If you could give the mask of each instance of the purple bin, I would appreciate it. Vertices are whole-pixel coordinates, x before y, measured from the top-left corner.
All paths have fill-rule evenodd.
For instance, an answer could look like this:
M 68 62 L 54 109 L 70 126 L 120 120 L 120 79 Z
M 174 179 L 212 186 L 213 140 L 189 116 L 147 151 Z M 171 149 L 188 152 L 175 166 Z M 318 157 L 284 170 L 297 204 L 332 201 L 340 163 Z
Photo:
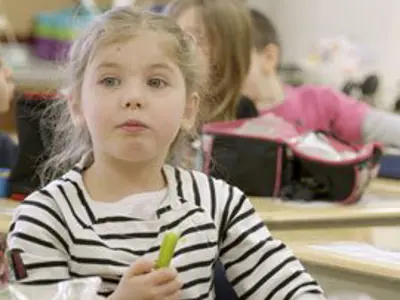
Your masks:
M 40 38 L 36 37 L 34 43 L 34 51 L 37 56 L 43 59 L 48 60 L 63 61 L 67 58 L 71 43 L 70 41 L 53 40 L 51 39 Z

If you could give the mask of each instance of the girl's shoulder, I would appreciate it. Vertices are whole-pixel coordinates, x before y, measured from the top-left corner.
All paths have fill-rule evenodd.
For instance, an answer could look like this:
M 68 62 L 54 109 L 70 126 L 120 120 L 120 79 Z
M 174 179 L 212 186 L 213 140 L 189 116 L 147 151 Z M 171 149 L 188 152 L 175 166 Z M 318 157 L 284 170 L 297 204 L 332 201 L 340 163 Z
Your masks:
M 48 183 L 44 186 L 27 196 L 23 202 L 29 201 L 32 202 L 38 202 L 55 207 L 60 203 L 64 203 L 69 193 L 68 193 L 71 188 L 75 189 L 81 186 L 81 174 L 78 169 L 74 168 L 62 176 Z
M 178 190 L 178 191 L 191 193 L 195 192 L 203 195 L 207 194 L 208 195 L 211 193 L 218 197 L 230 190 L 234 190 L 236 194 L 237 193 L 242 193 L 239 189 L 231 185 L 224 180 L 213 177 L 200 171 L 194 170 L 185 169 L 177 167 L 170 167 L 170 171 L 174 172 L 174 181 Z
M 203 208 L 211 211 L 213 217 L 217 216 L 223 212 L 227 206 L 236 205 L 234 204 L 242 201 L 245 197 L 242 191 L 223 180 L 212 177 L 202 172 L 198 171 L 181 169 L 182 168 L 173 168 L 173 172 L 175 172 L 176 192 L 179 197 L 187 201 L 190 201 Z

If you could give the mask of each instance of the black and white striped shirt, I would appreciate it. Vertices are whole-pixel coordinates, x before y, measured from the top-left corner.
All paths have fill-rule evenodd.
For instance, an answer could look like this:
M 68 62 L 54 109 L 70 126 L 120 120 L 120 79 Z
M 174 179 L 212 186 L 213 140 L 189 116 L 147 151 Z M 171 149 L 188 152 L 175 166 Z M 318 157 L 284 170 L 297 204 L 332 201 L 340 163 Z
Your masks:
M 181 233 L 182 238 L 178 244 L 172 263 L 178 271 L 183 284 L 181 299 L 214 299 L 213 267 L 218 257 L 225 267 L 228 279 L 241 299 L 256 299 L 287 300 L 296 298 L 303 294 L 322 292 L 319 286 L 305 271 L 299 262 L 282 242 L 273 239 L 248 200 L 241 191 L 219 180 L 213 179 L 199 172 L 192 172 L 165 166 L 164 171 L 168 186 L 168 193 L 152 220 L 147 220 L 134 217 L 128 212 L 121 211 L 117 214 L 100 214 L 91 207 L 92 200 L 85 189 L 80 168 L 76 167 L 61 178 L 27 197 L 16 212 L 10 231 L 8 242 L 10 248 L 22 251 L 21 255 L 29 276 L 22 282 L 29 284 L 47 284 L 78 277 L 97 276 L 102 277 L 101 295 L 107 296 L 115 289 L 122 275 L 136 258 L 144 255 L 151 259 L 156 259 L 164 232 L 172 229 Z

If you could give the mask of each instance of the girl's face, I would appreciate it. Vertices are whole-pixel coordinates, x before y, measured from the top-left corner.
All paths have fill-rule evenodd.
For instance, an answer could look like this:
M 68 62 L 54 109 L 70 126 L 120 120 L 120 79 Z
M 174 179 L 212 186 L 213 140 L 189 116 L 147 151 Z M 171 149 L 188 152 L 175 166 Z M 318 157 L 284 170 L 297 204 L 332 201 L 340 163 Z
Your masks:
M 163 163 L 174 140 L 179 130 L 187 120 L 192 120 L 191 96 L 188 100 L 184 76 L 172 57 L 163 51 L 166 47 L 170 37 L 166 37 L 158 33 L 150 32 L 125 42 L 106 46 L 98 50 L 93 59 L 86 68 L 82 88 L 81 98 L 71 102 L 72 114 L 78 126 L 83 125 L 88 128 L 92 140 L 95 159 L 110 158 L 136 163 L 151 162 Z

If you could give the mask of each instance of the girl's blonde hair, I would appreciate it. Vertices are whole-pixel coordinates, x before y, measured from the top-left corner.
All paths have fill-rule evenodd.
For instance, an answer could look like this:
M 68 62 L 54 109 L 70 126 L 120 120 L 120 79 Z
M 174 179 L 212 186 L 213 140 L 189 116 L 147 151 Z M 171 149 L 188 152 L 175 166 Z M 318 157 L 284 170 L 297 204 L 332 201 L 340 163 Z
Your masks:
M 41 176 L 42 184 L 49 182 L 66 172 L 82 159 L 84 155 L 92 152 L 92 144 L 90 135 L 86 126 L 74 126 L 68 107 L 68 97 L 80 98 L 83 80 L 86 68 L 96 54 L 99 49 L 117 43 L 123 43 L 148 32 L 156 32 L 162 34 L 163 41 L 167 40 L 167 44 L 163 44 L 164 50 L 180 69 L 185 80 L 187 95 L 203 90 L 205 73 L 204 63 L 196 48 L 195 43 L 180 28 L 171 18 L 164 16 L 137 10 L 130 7 L 112 9 L 100 16 L 91 24 L 75 42 L 70 50 L 67 68 L 68 83 L 64 93 L 65 97 L 61 97 L 44 113 L 42 127 L 45 132 L 51 132 L 50 141 L 50 148 L 46 155 L 50 158 L 41 165 Z M 182 139 L 193 132 L 186 129 L 181 129 L 170 150 L 170 160 L 174 155 Z
M 251 59 L 252 41 L 252 24 L 248 9 L 244 1 L 240 0 L 176 0 L 168 6 L 168 14 L 177 20 L 185 11 L 193 7 L 196 13 L 200 18 L 205 29 L 206 38 L 210 47 L 210 63 L 211 69 L 210 74 L 208 91 L 210 92 L 203 103 L 204 114 L 207 118 L 203 122 L 230 120 L 236 119 L 237 108 L 241 93 L 242 86 L 248 74 Z

